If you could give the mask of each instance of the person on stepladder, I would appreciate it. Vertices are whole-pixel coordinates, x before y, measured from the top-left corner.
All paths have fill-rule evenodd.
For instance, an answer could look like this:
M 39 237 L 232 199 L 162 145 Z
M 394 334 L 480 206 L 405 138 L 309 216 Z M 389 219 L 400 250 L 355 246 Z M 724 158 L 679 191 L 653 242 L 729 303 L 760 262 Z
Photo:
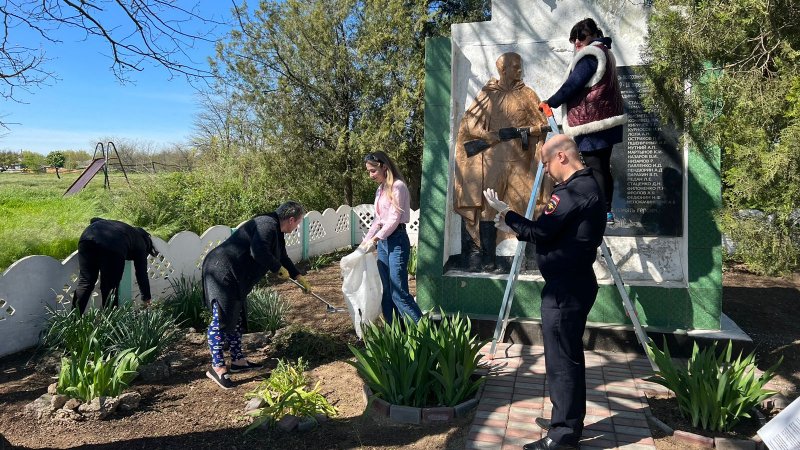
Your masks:
M 541 315 L 546 371 L 552 405 L 551 419 L 536 418 L 535 423 L 548 433 L 541 439 L 523 446 L 524 450 L 557 450 L 578 448 L 586 412 L 585 364 L 582 339 L 588 315 L 595 301 L 598 290 L 597 281 L 592 267 L 606 227 L 605 200 L 590 168 L 584 167 L 575 141 L 564 135 L 556 135 L 542 146 L 542 165 L 548 176 L 555 182 L 555 186 L 542 214 L 534 221 L 528 220 L 499 199 L 492 189 L 483 192 L 491 207 L 498 211 L 495 220 L 498 229 L 516 233 L 519 240 L 536 243 L 537 263 L 545 282 L 541 297 Z
M 614 144 L 622 142 L 623 136 L 623 126 L 627 121 L 617 73 L 616 61 L 611 50 L 611 37 L 605 37 L 593 19 L 587 18 L 576 23 L 571 30 L 569 40 L 574 46 L 575 54 L 569 66 L 569 73 L 567 78 L 555 94 L 543 102 L 553 108 L 566 104 L 567 111 L 563 126 L 563 133 L 574 138 L 585 164 L 593 169 L 593 175 L 605 198 L 606 217 L 607 223 L 613 224 L 615 220 L 611 207 L 614 186 L 610 166 L 610 159 Z

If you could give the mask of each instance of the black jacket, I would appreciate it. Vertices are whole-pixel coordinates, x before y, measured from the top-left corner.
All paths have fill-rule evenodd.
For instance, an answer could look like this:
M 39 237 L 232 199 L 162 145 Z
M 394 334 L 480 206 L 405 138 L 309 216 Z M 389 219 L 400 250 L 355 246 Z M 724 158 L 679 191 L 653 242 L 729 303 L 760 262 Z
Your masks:
M 203 277 L 212 276 L 219 280 L 228 280 L 238 288 L 237 294 L 224 299 L 218 299 L 223 310 L 229 310 L 226 302 L 238 297 L 242 302 L 258 281 L 265 276 L 268 271 L 277 272 L 281 266 L 286 268 L 293 279 L 300 274 L 287 254 L 284 233 L 280 231 L 279 217 L 274 212 L 264 215 L 259 215 L 244 223 L 227 239 L 208 254 L 204 260 L 202 273 Z
M 545 280 L 568 276 L 592 273 L 592 267 L 606 227 L 606 209 L 602 194 L 589 167 L 576 172 L 568 179 L 554 187 L 551 197 L 544 211 L 536 221 L 531 221 L 512 211 L 506 212 L 505 221 L 518 235 L 518 240 L 535 242 L 538 265 Z
M 89 225 L 81 235 L 80 241 L 92 241 L 109 252 L 115 254 L 124 259 L 133 261 L 136 279 L 143 299 L 147 300 L 151 299 L 149 280 L 147 272 L 147 256 L 156 254 L 150 236 L 144 229 L 131 226 L 121 221 L 97 218 L 92 218 Z

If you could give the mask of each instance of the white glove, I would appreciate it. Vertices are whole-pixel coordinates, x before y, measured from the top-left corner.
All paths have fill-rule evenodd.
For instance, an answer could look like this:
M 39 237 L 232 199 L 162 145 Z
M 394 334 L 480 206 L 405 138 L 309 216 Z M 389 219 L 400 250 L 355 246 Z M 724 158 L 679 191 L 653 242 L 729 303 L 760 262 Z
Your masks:
M 496 210 L 500 213 L 504 213 L 511 208 L 504 202 L 499 199 L 494 189 L 489 188 L 485 190 L 484 189 L 483 194 L 487 201 L 490 207 Z
M 503 216 L 499 213 L 494 217 L 495 227 L 499 230 L 507 233 L 516 234 L 506 223 Z
M 376 248 L 375 243 L 371 238 L 370 240 L 366 240 L 362 242 L 359 246 L 359 248 L 363 250 L 364 253 L 368 253 L 373 251 Z

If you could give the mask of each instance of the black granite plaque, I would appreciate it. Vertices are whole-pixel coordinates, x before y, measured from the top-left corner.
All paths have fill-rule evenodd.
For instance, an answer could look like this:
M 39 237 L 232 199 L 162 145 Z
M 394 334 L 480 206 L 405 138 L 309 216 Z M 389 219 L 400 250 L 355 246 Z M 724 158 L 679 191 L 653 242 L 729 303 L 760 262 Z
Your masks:
M 680 236 L 682 232 L 682 200 L 683 168 L 682 155 L 678 148 L 678 134 L 674 127 L 662 125 L 656 114 L 646 111 L 642 103 L 642 95 L 645 87 L 642 73 L 637 73 L 636 67 L 618 67 L 618 76 L 628 118 L 622 143 L 615 145 L 612 154 L 611 165 L 614 182 L 614 193 L 612 201 L 612 209 L 617 222 L 607 229 L 606 235 L 629 236 Z

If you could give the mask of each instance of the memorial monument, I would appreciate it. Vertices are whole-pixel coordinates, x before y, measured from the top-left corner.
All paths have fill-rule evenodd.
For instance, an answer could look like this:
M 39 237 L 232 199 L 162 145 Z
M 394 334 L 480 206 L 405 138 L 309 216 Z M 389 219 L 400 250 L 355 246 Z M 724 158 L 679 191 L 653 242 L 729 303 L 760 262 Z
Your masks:
M 666 330 L 719 329 L 721 316 L 721 235 L 713 219 L 713 211 L 721 205 L 719 161 L 711 162 L 678 144 L 678 131 L 659 122 L 656 115 L 645 110 L 641 102 L 644 89 L 640 52 L 647 33 L 648 2 L 560 0 L 494 0 L 492 6 L 492 21 L 452 25 L 452 38 L 429 39 L 426 45 L 425 142 L 423 165 L 417 283 L 418 300 L 423 308 L 440 307 L 449 312 L 461 311 L 472 316 L 495 320 L 508 276 L 494 271 L 466 272 L 448 263 L 463 253 L 463 216 L 459 211 L 459 153 L 465 141 L 461 131 L 483 89 L 497 73 L 496 62 L 501 55 L 512 53 L 520 55 L 522 83 L 543 98 L 553 94 L 563 81 L 574 50 L 568 40 L 570 27 L 582 18 L 593 17 L 605 33 L 612 38 L 628 121 L 623 142 L 614 147 L 611 166 L 615 184 L 611 208 L 618 221 L 606 232 L 606 240 L 643 321 L 649 328 Z M 629 323 L 606 267 L 599 261 L 594 264 L 600 285 L 597 301 L 589 317 L 590 322 L 613 324 Z M 537 271 L 523 271 L 517 284 L 512 317 L 537 319 L 539 315 L 539 292 L 543 284 Z M 516 239 L 498 239 L 497 256 L 514 256 Z M 562 123 L 561 111 L 556 109 L 557 122 Z

